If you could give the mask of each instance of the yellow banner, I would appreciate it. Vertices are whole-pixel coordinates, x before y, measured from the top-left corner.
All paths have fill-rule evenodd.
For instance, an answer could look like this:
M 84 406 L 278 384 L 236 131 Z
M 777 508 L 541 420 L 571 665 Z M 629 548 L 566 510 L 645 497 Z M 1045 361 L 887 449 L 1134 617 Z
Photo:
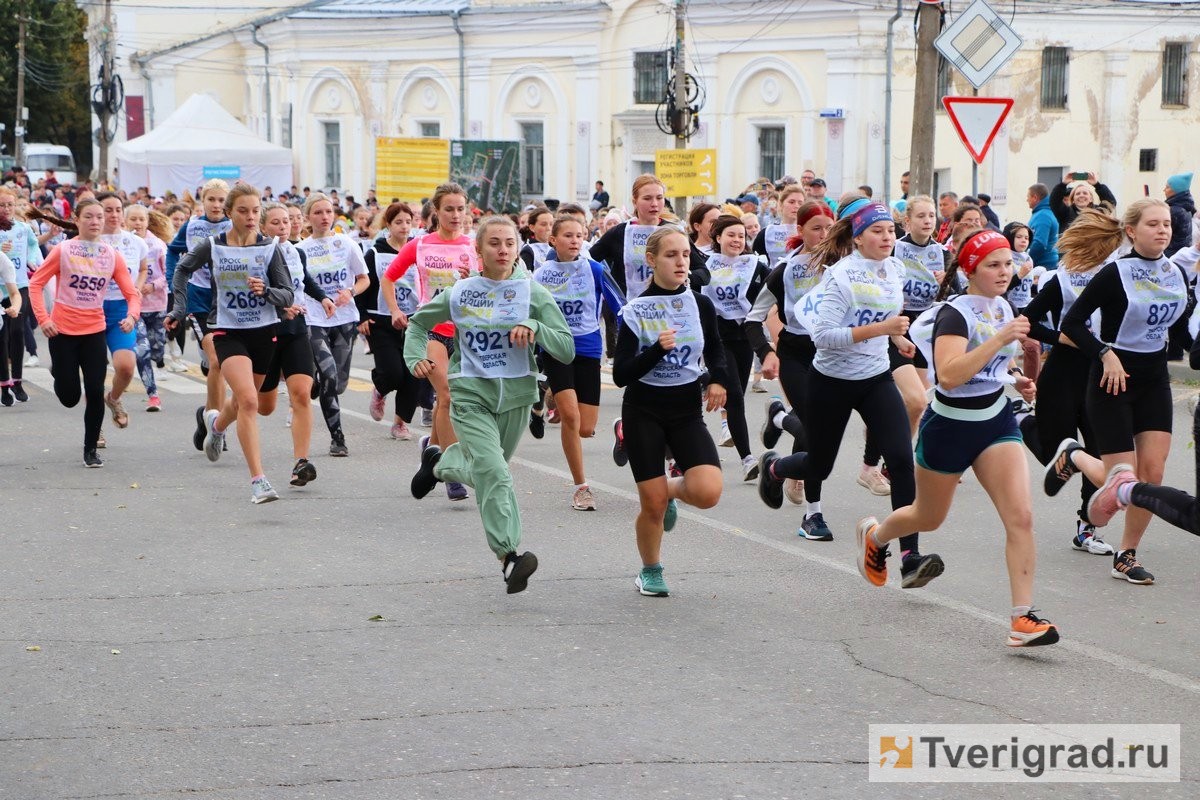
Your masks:
M 655 160 L 655 174 L 666 186 L 667 197 L 694 197 L 715 195 L 717 183 L 715 149 L 693 149 L 691 150 L 657 150 Z
M 445 139 L 376 137 L 375 188 L 381 207 L 385 207 L 395 199 L 412 203 L 431 196 L 438 185 L 449 180 L 450 142 Z

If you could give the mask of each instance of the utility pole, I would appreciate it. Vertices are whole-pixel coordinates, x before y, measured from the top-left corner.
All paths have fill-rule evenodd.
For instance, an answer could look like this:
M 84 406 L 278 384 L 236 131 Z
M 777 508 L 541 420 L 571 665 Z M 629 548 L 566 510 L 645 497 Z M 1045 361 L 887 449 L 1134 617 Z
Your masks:
M 940 32 L 941 15 L 942 11 L 940 1 L 921 0 L 917 12 L 915 96 L 909 165 L 910 173 L 910 195 L 929 194 L 933 191 L 934 146 L 936 115 L 939 54 L 933 43 Z
M 103 25 L 102 23 L 100 48 L 101 56 L 100 93 L 103 105 L 97 109 L 100 126 L 98 149 L 99 161 L 97 173 L 99 182 L 105 185 L 108 181 L 109 140 L 109 126 L 112 114 L 111 99 L 113 84 L 115 44 L 113 34 L 112 9 L 111 0 L 105 0 Z
M 24 150 L 25 128 L 27 121 L 24 117 L 24 98 L 26 67 L 25 45 L 27 25 L 27 19 L 22 13 L 18 18 L 18 51 L 16 93 L 16 111 L 14 119 L 14 146 L 13 153 L 17 165 L 24 166 Z
M 686 150 L 688 133 L 683 125 L 691 119 L 684 111 L 687 105 L 687 77 L 684 46 L 686 15 L 686 0 L 676 0 L 675 28 L 676 36 L 674 63 L 675 109 L 678 116 L 678 122 L 675 126 L 676 131 L 675 150 Z M 676 215 L 683 219 L 686 211 L 687 198 L 678 196 L 673 202 Z

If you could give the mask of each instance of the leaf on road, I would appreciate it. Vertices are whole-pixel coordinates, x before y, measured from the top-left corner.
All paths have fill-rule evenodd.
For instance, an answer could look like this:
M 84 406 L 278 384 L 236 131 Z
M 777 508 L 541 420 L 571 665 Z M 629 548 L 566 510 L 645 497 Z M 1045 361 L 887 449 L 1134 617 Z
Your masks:
M 381 615 L 378 614 L 368 618 L 368 621 L 377 622 L 381 621 L 385 621 L 385 618 Z
M 37 645 L 26 646 L 26 651 L 31 652 L 41 652 L 41 647 Z
M 112 655 L 120 655 L 121 651 L 118 649 L 112 649 L 111 652 Z
M 139 489 L 140 487 L 139 483 L 135 482 L 130 485 L 131 490 L 132 489 Z

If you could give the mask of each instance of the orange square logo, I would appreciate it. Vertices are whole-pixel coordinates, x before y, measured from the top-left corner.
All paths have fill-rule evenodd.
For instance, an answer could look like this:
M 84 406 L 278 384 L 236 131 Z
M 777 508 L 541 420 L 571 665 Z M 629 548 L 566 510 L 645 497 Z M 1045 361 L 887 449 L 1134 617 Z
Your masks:
M 913 746 L 911 737 L 880 736 L 880 754 L 879 763 L 880 767 L 890 766 L 894 768 L 913 769 Z

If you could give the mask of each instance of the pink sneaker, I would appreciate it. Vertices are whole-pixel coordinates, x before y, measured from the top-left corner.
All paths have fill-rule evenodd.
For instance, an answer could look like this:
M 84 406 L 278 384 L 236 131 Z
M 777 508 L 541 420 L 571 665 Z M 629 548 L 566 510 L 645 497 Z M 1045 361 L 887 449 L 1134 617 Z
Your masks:
M 401 421 L 393 424 L 390 430 L 390 438 L 396 440 L 409 441 L 411 438 L 411 432 L 405 422 Z
M 1118 500 L 1118 490 L 1124 485 L 1137 482 L 1137 478 L 1129 464 L 1117 464 L 1109 471 L 1104 484 L 1092 497 L 1089 501 L 1087 509 L 1088 521 L 1096 527 L 1106 526 L 1116 513 L 1126 507 Z
M 377 389 L 373 388 L 369 408 L 370 417 L 375 421 L 382 421 L 385 411 L 385 398 Z
M 148 397 L 147 408 L 147 412 L 157 412 L 161 411 L 161 399 L 156 395 Z

